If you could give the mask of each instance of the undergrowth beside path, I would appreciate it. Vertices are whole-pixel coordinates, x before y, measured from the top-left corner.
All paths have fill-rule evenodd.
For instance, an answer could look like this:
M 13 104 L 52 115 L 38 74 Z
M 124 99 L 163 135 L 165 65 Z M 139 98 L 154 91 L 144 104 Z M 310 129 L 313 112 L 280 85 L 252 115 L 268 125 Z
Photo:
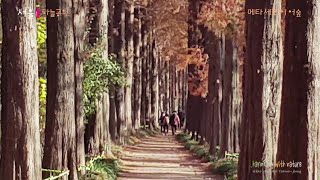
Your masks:
M 208 162 L 211 164 L 210 167 L 211 171 L 216 174 L 224 175 L 228 180 L 236 180 L 237 178 L 238 156 L 238 154 L 227 154 L 225 158 L 219 159 L 218 160 L 217 155 L 211 155 L 209 152 L 209 147 L 207 143 L 203 145 L 198 142 L 194 140 L 191 140 L 191 136 L 185 133 L 181 133 L 176 136 L 176 137 L 178 141 L 183 143 L 185 148 L 196 155 L 196 156 L 200 158 L 202 162 Z M 219 147 L 216 148 L 219 149 Z
M 121 158 L 121 169 L 119 173 L 118 180 L 145 180 L 149 179 L 158 180 L 196 180 L 202 179 L 223 180 L 223 176 L 219 175 L 214 175 L 209 169 L 209 164 L 201 162 L 198 158 L 194 156 L 184 148 L 183 144 L 179 143 L 174 136 L 171 135 L 165 136 L 157 132 L 147 130 L 130 138 L 131 144 L 124 147 L 123 151 L 123 155 Z
M 91 158 L 87 160 L 86 166 L 80 168 L 81 171 L 85 171 L 85 174 L 80 177 L 81 180 L 115 180 L 121 170 L 121 164 L 122 164 L 120 159 L 123 155 L 123 147 L 115 145 L 112 145 L 112 156 L 108 157 L 104 155 L 100 155 L 95 157 L 91 157 Z M 147 129 L 142 128 L 134 132 L 129 136 L 126 139 L 126 144 L 131 145 L 137 144 L 138 143 L 142 141 L 142 139 L 157 134 L 157 131 L 152 131 L 149 129 Z

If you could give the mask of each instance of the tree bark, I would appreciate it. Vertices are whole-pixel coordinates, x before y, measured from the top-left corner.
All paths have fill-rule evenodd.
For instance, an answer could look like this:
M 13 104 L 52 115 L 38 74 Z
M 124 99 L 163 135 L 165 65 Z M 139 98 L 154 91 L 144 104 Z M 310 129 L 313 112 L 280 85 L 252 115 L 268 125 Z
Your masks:
M 150 23 L 148 23 L 149 27 L 148 28 L 147 44 L 146 52 L 146 116 L 146 120 L 147 120 L 149 124 L 149 128 L 153 127 L 151 125 L 152 120 L 151 117 L 151 80 L 152 71 L 151 73 L 152 54 L 152 46 L 151 39 L 153 38 L 152 33 L 150 30 Z
M 287 9 L 296 8 L 301 10 L 301 17 L 286 16 L 285 53 L 283 79 L 282 104 L 281 110 L 279 139 L 278 146 L 277 162 L 282 161 L 286 163 L 295 162 L 298 166 L 295 170 L 301 170 L 301 174 L 277 174 L 277 180 L 292 180 L 303 179 L 310 180 L 320 178 L 319 155 L 319 94 L 319 87 L 320 71 L 318 44 L 320 40 L 318 35 L 320 30 L 318 24 L 319 14 L 318 10 L 319 6 L 319 1 L 289 1 L 285 3 Z M 282 167 L 281 170 L 293 170 L 293 168 Z
M 109 128 L 111 139 L 113 142 L 117 142 L 119 131 L 118 133 L 117 122 L 116 110 L 115 97 L 115 89 L 112 87 L 110 87 L 109 92 L 109 101 L 110 105 L 109 114 Z
M 247 40 L 246 45 L 247 50 L 246 55 L 244 78 L 245 83 L 244 88 L 243 122 L 241 128 L 241 151 L 239 171 L 239 180 L 256 179 L 273 179 L 272 166 L 276 161 L 278 129 L 280 114 L 282 71 L 283 56 L 282 51 L 281 13 L 271 15 L 257 16 L 246 15 L 246 20 L 247 24 L 246 31 Z M 274 9 L 279 13 L 281 10 L 281 1 L 275 1 L 271 0 L 261 1 L 248 0 L 246 3 L 246 10 L 253 8 L 259 8 Z M 262 170 L 262 173 L 254 173 L 252 166 L 254 161 L 259 162 L 264 162 L 266 166 L 258 169 Z
M 125 35 L 125 1 L 123 0 L 115 0 L 114 7 L 114 27 L 118 32 L 116 37 L 114 37 L 114 52 L 117 56 L 117 59 L 124 69 L 125 67 L 125 50 L 126 46 Z M 118 139 L 120 144 L 124 144 L 125 139 L 124 139 L 127 134 L 127 126 L 125 116 L 125 100 L 124 96 L 125 94 L 124 87 L 117 87 L 115 92 L 116 98 L 116 105 L 117 123 L 117 127 L 119 134 L 119 139 Z
M 146 122 L 146 111 L 147 103 L 146 99 L 147 95 L 146 93 L 147 85 L 147 60 L 148 52 L 147 48 L 148 40 L 148 25 L 146 17 L 146 10 L 144 9 L 140 9 L 142 14 L 142 37 L 141 57 L 142 73 L 141 71 L 142 77 L 142 83 L 141 102 L 141 118 L 142 124 L 145 128 Z
M 75 78 L 74 74 L 75 70 L 74 53 L 75 48 L 74 39 L 74 34 L 73 15 L 69 16 L 62 16 L 58 18 L 47 18 L 47 40 L 48 74 L 47 78 L 48 80 L 47 90 L 48 94 L 47 99 L 45 139 L 44 155 L 43 160 L 43 167 L 47 169 L 62 170 L 70 169 L 69 179 L 77 179 L 76 154 L 76 142 L 75 105 Z M 74 1 L 62 1 L 58 2 L 54 1 L 47 1 L 46 7 L 49 9 L 70 9 L 74 8 Z M 43 173 L 44 178 L 48 177 L 49 173 Z
M 223 74 L 222 79 L 223 83 L 222 92 L 223 90 L 222 113 L 222 136 L 221 152 L 233 152 L 232 149 L 233 139 L 233 135 L 232 116 L 232 76 L 233 50 L 234 50 L 233 46 L 233 42 L 231 38 L 227 38 L 226 41 L 225 47 L 226 51 L 225 56 L 225 61 L 223 69 Z
M 86 138 L 86 151 L 91 155 L 96 155 L 100 154 L 105 153 L 109 155 L 111 152 L 111 143 L 109 121 L 110 116 L 109 97 L 108 92 L 101 94 L 101 99 L 96 100 L 96 109 L 95 114 L 90 118 L 86 130 L 87 131 Z M 90 42 L 92 46 L 98 43 L 102 45 L 97 48 L 103 47 L 102 59 L 107 60 L 109 55 L 108 50 L 109 50 L 108 41 L 108 33 L 109 5 L 108 1 L 94 0 L 96 1 L 91 1 L 90 6 L 94 12 L 91 16 L 91 31 L 90 33 L 92 37 Z
M 192 138 L 194 137 L 194 133 L 197 131 L 198 127 L 197 119 L 200 115 L 201 113 L 201 109 L 199 109 L 199 105 L 201 102 L 201 97 L 193 94 L 194 89 L 193 91 L 191 84 L 196 83 L 198 83 L 197 79 L 198 75 L 197 71 L 196 66 L 195 64 L 188 64 L 188 90 L 187 107 L 187 111 L 186 115 L 187 119 L 187 129 L 192 132 Z M 200 12 L 200 1 L 190 0 L 189 1 L 189 9 L 188 30 L 188 47 L 191 48 L 199 48 L 199 42 L 201 34 L 197 23 L 198 15 Z
M 158 114 L 159 110 L 159 92 L 158 85 L 159 87 L 158 69 L 158 60 L 159 60 L 157 55 L 156 44 L 155 40 L 153 40 L 151 47 L 152 45 L 151 67 L 152 68 L 151 75 L 151 120 L 154 127 L 157 126 L 157 120 L 159 116 Z
M 127 2 L 126 19 L 126 38 L 127 46 L 126 63 L 125 61 L 127 73 L 126 74 L 127 85 L 124 90 L 125 90 L 125 100 L 124 98 L 125 104 L 125 108 L 124 106 L 125 112 L 125 119 L 127 127 L 128 132 L 130 133 L 132 128 L 133 128 L 132 123 L 132 100 L 131 96 L 132 94 L 132 90 L 133 82 L 132 84 L 133 78 L 133 72 L 134 52 L 134 43 L 133 39 L 134 21 L 134 0 L 132 0 Z
M 84 34 L 86 27 L 86 20 L 87 0 L 76 0 L 75 2 L 74 27 L 74 36 L 75 50 L 74 54 L 75 58 L 75 111 L 76 136 L 76 150 L 77 166 L 79 167 L 85 165 L 85 155 L 84 134 L 85 130 L 84 119 L 84 113 L 83 92 L 83 81 L 84 75 L 83 68 L 84 38 L 85 34 Z
M 2 97 L 1 102 L 2 106 L 1 119 L 1 130 L 2 134 L 1 145 L 1 154 L 0 177 L 13 180 L 18 179 L 28 179 L 41 180 L 41 155 L 40 140 L 39 117 L 39 83 L 38 75 L 37 40 L 36 16 L 28 17 L 25 15 L 18 17 L 16 8 L 24 10 L 29 9 L 35 9 L 35 0 L 25 0 L 20 2 L 8 0 L 3 0 L 1 4 L 2 8 L 2 17 L 3 39 L 1 65 L 2 69 L 1 86 L 1 93 Z
M 141 55 L 140 50 L 142 46 L 142 26 L 141 21 L 140 8 L 136 8 L 134 14 L 135 12 L 135 16 L 137 19 L 137 29 L 135 29 L 134 38 L 135 51 L 134 64 L 133 70 L 134 72 L 134 83 L 133 90 L 134 94 L 133 109 L 134 116 L 133 121 L 133 128 L 136 130 L 140 127 L 141 123 L 141 105 L 142 85 L 142 59 Z

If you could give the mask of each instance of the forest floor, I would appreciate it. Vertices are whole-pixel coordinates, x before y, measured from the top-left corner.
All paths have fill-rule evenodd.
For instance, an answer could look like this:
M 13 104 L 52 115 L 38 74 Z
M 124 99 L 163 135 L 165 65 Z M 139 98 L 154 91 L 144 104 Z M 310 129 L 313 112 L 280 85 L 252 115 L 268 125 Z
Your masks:
M 145 137 L 138 144 L 131 146 L 126 146 L 124 149 L 124 153 L 121 159 L 122 163 L 122 172 L 118 175 L 118 180 L 141 180 L 145 179 L 168 180 L 173 180 L 182 179 L 186 180 L 199 179 L 223 180 L 223 177 L 217 175 L 213 175 L 208 166 L 208 163 L 202 163 L 201 160 L 196 157 L 186 150 L 182 144 L 176 140 L 175 136 L 169 135 L 165 136 L 161 134 L 156 134 L 158 135 Z

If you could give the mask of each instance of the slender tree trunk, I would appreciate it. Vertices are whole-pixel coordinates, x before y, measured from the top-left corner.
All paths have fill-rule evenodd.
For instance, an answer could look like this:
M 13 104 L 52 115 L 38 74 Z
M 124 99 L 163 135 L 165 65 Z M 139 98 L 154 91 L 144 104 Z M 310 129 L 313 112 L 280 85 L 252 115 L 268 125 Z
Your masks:
M 219 50 L 219 43 L 218 38 L 214 33 L 214 32 L 206 30 L 206 34 L 205 39 L 207 39 L 206 43 L 205 44 L 205 51 L 208 55 L 209 66 L 208 79 L 208 89 L 207 102 L 207 106 L 206 108 L 208 121 L 207 132 L 208 139 L 210 146 L 210 150 L 209 150 L 211 154 L 215 154 L 216 153 L 217 139 L 216 135 L 214 134 L 218 132 L 217 119 L 215 119 L 214 115 L 218 115 L 216 111 L 217 111 L 217 108 L 213 106 L 215 105 L 217 100 L 216 93 L 216 84 L 217 82 L 215 78 L 217 78 L 216 74 L 215 73 L 220 70 L 218 69 L 215 60 L 215 58 L 218 62 L 220 58 L 218 54 Z
M 233 142 L 232 146 L 233 148 L 232 152 L 240 152 L 240 127 L 242 116 L 242 103 L 243 105 L 242 98 L 242 83 L 241 76 L 243 72 L 242 67 L 240 64 L 237 45 L 235 41 L 235 39 L 233 39 L 232 48 L 233 49 L 232 54 L 232 103 L 231 108 L 232 106 L 231 114 L 232 112 L 231 119 L 232 117 L 231 123 L 232 121 L 231 127 L 232 131 L 231 138 L 233 138 Z
M 114 7 L 114 28 L 118 31 L 117 35 L 114 39 L 114 53 L 117 54 L 117 59 L 124 69 L 125 68 L 124 64 L 125 60 L 125 42 L 126 44 L 125 37 L 125 1 L 123 0 L 115 0 Z M 119 134 L 119 143 L 121 144 L 125 144 L 124 139 L 127 134 L 127 126 L 125 116 L 125 100 L 124 96 L 125 94 L 124 87 L 118 87 L 115 92 L 116 98 L 116 102 L 117 126 Z
M 319 1 L 288 1 L 285 8 L 296 8 L 301 10 L 301 17 L 286 16 L 285 52 L 284 67 L 282 101 L 280 125 L 277 160 L 287 163 L 292 162 L 298 167 L 293 169 L 301 172 L 301 174 L 294 174 L 290 173 L 286 174 L 277 174 L 277 180 L 295 180 L 302 179 L 311 180 L 320 178 L 319 155 L 319 134 L 320 130 L 319 125 L 319 81 L 320 77 L 319 50 L 318 44 L 320 40 L 318 35 L 320 30 L 318 25 L 319 19 Z M 293 170 L 292 168 L 286 167 L 281 167 L 280 170 Z
M 102 132 L 101 136 L 103 140 L 102 142 L 101 140 L 100 151 L 101 153 L 104 152 L 108 155 L 112 154 L 111 149 L 111 144 L 110 123 L 110 100 L 109 96 L 110 90 L 107 92 L 103 93 L 101 101 L 101 109 L 102 115 L 100 116 L 101 118 L 102 123 L 101 128 Z M 109 59 L 109 42 L 108 40 L 109 36 L 108 31 L 109 33 L 109 26 L 108 22 L 109 18 L 109 4 L 108 0 L 99 0 L 100 4 L 99 27 L 99 35 L 101 39 L 101 42 L 104 48 L 104 50 L 102 58 L 106 60 Z
M 223 70 L 223 87 L 222 116 L 222 137 L 221 152 L 232 152 L 233 136 L 232 115 L 232 77 L 233 49 L 233 43 L 231 38 L 227 38 L 226 41 L 226 48 L 225 46 L 226 51 L 225 56 L 226 54 Z
M 110 106 L 109 113 L 110 111 L 109 118 L 109 123 L 110 121 L 109 127 L 111 139 L 113 142 L 117 142 L 118 136 L 119 136 L 119 132 L 117 130 L 117 119 L 116 112 L 115 95 L 115 91 L 113 87 L 111 87 L 109 93 L 110 91 L 109 100 Z
M 149 32 L 147 37 L 146 54 L 145 59 L 146 57 L 146 103 L 146 115 L 145 115 L 150 127 L 151 121 L 151 64 L 152 60 L 150 54 L 151 56 L 151 51 L 152 45 L 150 42 L 152 38 L 152 36 L 151 32 Z M 149 24 L 150 26 L 150 23 Z
M 276 161 L 278 129 L 280 114 L 280 104 L 282 76 L 282 67 L 283 57 L 282 50 L 281 13 L 273 15 L 256 16 L 246 15 L 247 28 L 246 29 L 247 34 L 246 56 L 244 78 L 245 83 L 244 106 L 243 121 L 241 129 L 241 151 L 239 171 L 239 180 L 256 179 L 273 179 L 272 166 Z M 257 7 L 271 9 L 275 9 L 275 11 L 281 11 L 281 1 L 275 1 L 271 0 L 261 1 L 247 0 L 246 7 L 246 11 L 251 8 Z M 254 161 L 259 162 L 264 162 L 267 166 L 260 168 L 256 168 L 252 167 Z M 253 169 L 260 169 L 263 173 L 254 173 Z M 262 7 L 260 5 L 266 5 Z
M 144 9 L 140 9 L 142 14 L 142 38 L 141 57 L 142 73 L 142 83 L 141 102 L 141 118 L 143 127 L 147 126 L 146 125 L 146 121 L 147 117 L 146 115 L 147 103 L 147 80 L 148 82 L 147 75 L 147 62 L 148 52 L 147 48 L 148 40 L 148 25 L 146 17 L 146 10 Z
M 2 97 L 1 102 L 2 106 L 1 119 L 1 130 L 2 134 L 1 145 L 1 150 L 0 177 L 11 180 L 20 179 L 24 179 L 41 180 L 41 157 L 40 140 L 39 117 L 39 89 L 37 47 L 36 41 L 37 37 L 36 19 L 34 15 L 31 17 L 17 15 L 17 8 L 22 10 L 31 9 L 35 9 L 35 0 L 25 0 L 20 2 L 7 0 L 2 0 L 1 4 L 2 8 L 2 19 L 3 39 L 1 65 L 2 69 L 1 86 L 1 93 Z
M 115 104 L 115 89 L 112 85 L 110 88 L 109 86 L 109 125 L 110 137 L 113 142 L 116 142 L 117 140 L 117 120 Z M 110 53 L 114 53 L 114 42 L 115 32 L 113 26 L 114 28 L 114 0 L 108 0 L 109 14 L 109 25 L 108 32 L 109 36 L 108 39 L 109 39 L 108 43 L 109 51 Z
M 173 100 L 175 100 L 175 96 L 174 91 L 175 91 L 174 76 L 174 68 L 172 62 L 169 67 L 169 80 L 170 84 L 169 88 L 170 92 L 170 113 L 174 111 L 175 109 L 175 104 L 174 106 L 175 101 Z
M 156 44 L 155 40 L 153 40 L 152 45 L 152 50 L 151 69 L 152 67 L 151 76 L 151 116 L 152 124 L 154 127 L 157 126 L 157 120 L 159 116 L 158 114 L 159 108 L 159 92 L 158 88 L 159 84 L 158 73 L 158 60 L 159 60 L 157 56 Z
M 76 92 L 75 99 L 75 112 L 76 134 L 76 142 L 77 166 L 79 167 L 85 165 L 85 155 L 84 134 L 85 130 L 84 119 L 84 114 L 83 93 L 83 80 L 84 76 L 83 67 L 83 60 L 84 42 L 84 38 L 85 34 L 84 34 L 86 27 L 86 14 L 87 0 L 76 0 L 75 5 L 74 24 L 74 31 L 75 55 L 74 53 L 75 59 L 75 94 Z
M 187 111 L 186 115 L 187 119 L 187 129 L 192 132 L 192 139 L 194 136 L 194 134 L 197 129 L 197 118 L 199 117 L 200 113 L 199 105 L 200 103 L 200 97 L 195 94 L 194 95 L 195 88 L 199 87 L 196 85 L 198 76 L 197 70 L 195 64 L 189 64 L 188 67 L 188 90 Z M 198 15 L 200 10 L 200 1 L 189 0 L 189 9 L 188 30 L 188 47 L 191 48 L 199 48 L 199 42 L 201 31 L 200 33 L 199 28 L 197 24 Z
M 133 82 L 132 84 L 133 78 L 133 71 L 134 51 L 133 31 L 134 29 L 134 0 L 132 0 L 127 2 L 127 8 L 126 15 L 127 13 L 126 20 L 126 38 L 127 46 L 126 63 L 125 61 L 127 71 L 126 75 L 127 85 L 124 90 L 125 90 L 125 100 L 124 98 L 125 104 L 125 108 L 124 106 L 125 112 L 125 119 L 128 132 L 130 133 L 132 128 L 133 128 L 132 123 L 132 100 L 131 98 L 132 94 L 132 90 Z
M 74 34 L 73 15 L 69 16 L 62 16 L 58 18 L 47 18 L 47 40 L 48 74 L 47 78 L 48 80 L 47 90 L 48 94 L 47 99 L 47 107 L 45 137 L 45 142 L 43 162 L 43 167 L 47 169 L 62 170 L 70 169 L 69 179 L 77 179 L 76 140 L 75 107 L 75 78 L 74 74 L 75 70 L 74 52 L 75 48 L 74 39 Z M 49 9 L 70 9 L 74 8 L 74 1 L 62 1 L 58 2 L 52 1 L 47 1 L 46 7 Z M 43 173 L 44 178 L 48 177 L 49 173 Z
M 142 85 L 142 63 L 141 50 L 140 52 L 142 45 L 142 25 L 140 12 L 140 8 L 136 8 L 134 14 L 135 12 L 135 16 L 137 19 L 137 23 L 136 21 L 137 28 L 134 33 L 134 40 L 135 52 L 133 72 L 134 76 L 134 87 L 133 85 L 134 91 L 133 89 L 134 94 L 133 109 L 134 113 L 133 124 L 133 128 L 136 130 L 140 127 L 141 123 L 141 105 Z
M 169 78 L 170 76 L 169 61 L 166 61 L 165 64 L 165 110 L 168 114 L 170 110 L 170 89 Z
M 103 93 L 100 99 L 96 101 L 96 114 L 92 116 L 94 118 L 90 118 L 89 122 L 86 129 L 87 131 L 86 138 L 88 142 L 86 143 L 87 145 L 86 149 L 91 155 L 95 155 L 100 154 L 104 152 L 107 154 L 111 154 L 111 141 L 109 127 L 109 114 L 110 110 L 109 103 L 109 93 Z M 96 13 L 92 13 L 91 22 L 91 38 L 90 42 L 92 46 L 98 43 L 103 48 L 102 59 L 108 60 L 108 48 L 109 50 L 108 41 L 108 25 L 109 5 L 108 1 L 95 0 L 97 1 L 91 1 L 90 6 L 92 10 L 94 9 Z

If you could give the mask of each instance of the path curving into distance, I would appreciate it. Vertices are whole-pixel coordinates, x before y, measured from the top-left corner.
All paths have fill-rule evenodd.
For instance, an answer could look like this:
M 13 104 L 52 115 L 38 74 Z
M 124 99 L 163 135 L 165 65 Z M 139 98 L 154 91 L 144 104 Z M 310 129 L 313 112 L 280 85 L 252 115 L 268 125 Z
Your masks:
M 218 175 L 213 175 L 208 168 L 208 164 L 202 162 L 188 151 L 184 149 L 183 144 L 179 143 L 172 135 L 164 136 L 160 134 L 153 137 L 145 137 L 139 144 L 132 146 L 126 146 L 124 149 L 124 155 L 121 159 L 123 163 L 122 172 L 118 175 L 118 180 L 148 180 L 146 179 L 155 180 L 194 180 L 199 179 L 223 180 L 224 178 Z

